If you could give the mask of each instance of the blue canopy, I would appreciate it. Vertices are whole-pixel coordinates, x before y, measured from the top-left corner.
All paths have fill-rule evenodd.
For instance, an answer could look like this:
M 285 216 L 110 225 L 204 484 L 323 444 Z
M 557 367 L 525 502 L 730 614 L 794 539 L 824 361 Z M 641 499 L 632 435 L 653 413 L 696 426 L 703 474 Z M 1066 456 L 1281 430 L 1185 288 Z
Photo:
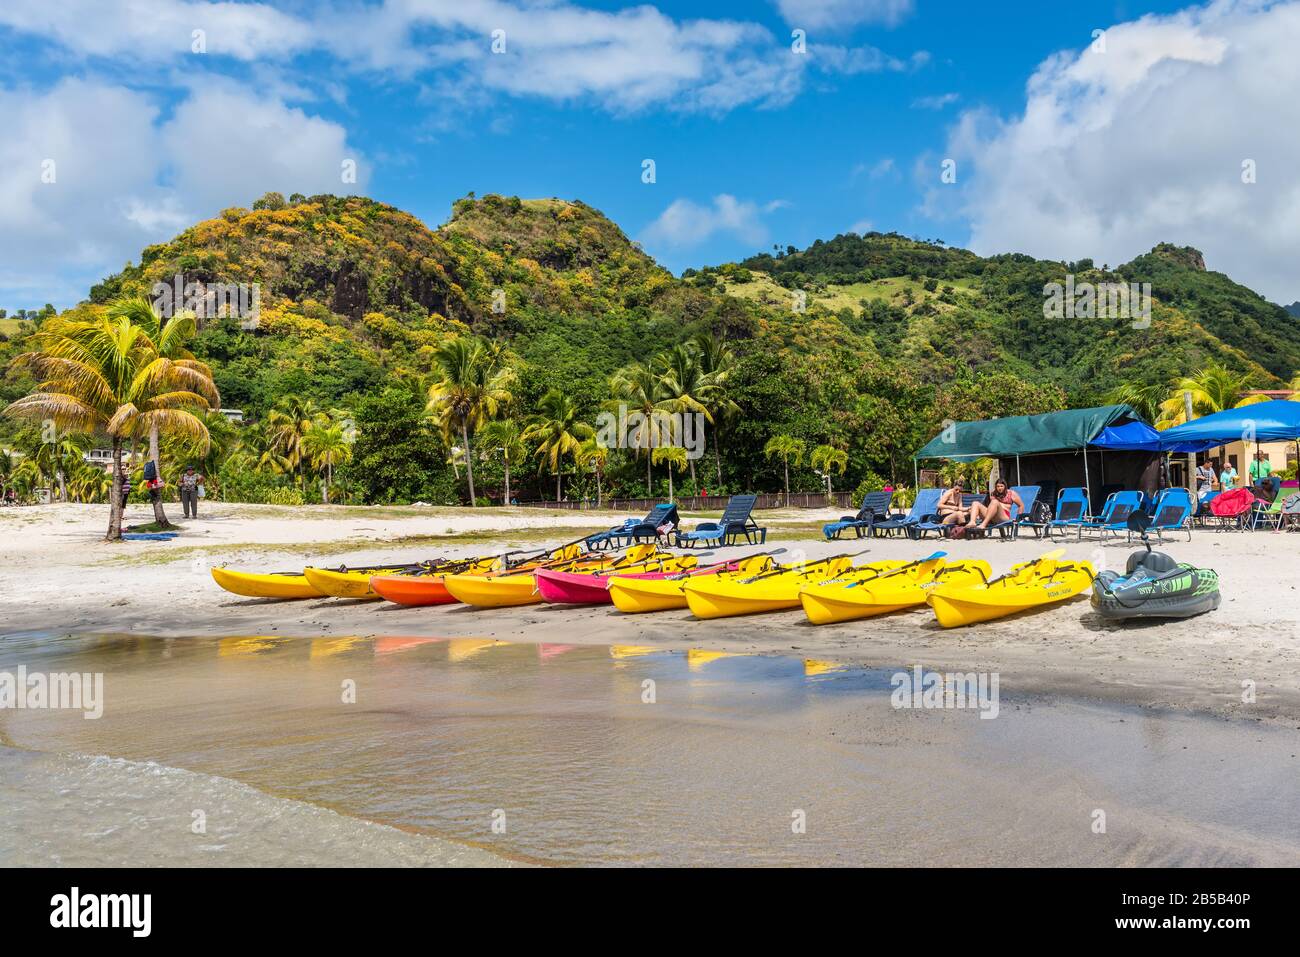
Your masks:
M 1089 443 L 1094 447 L 1116 451 L 1185 452 L 1196 452 L 1215 447 L 1220 442 L 1203 440 L 1189 441 L 1178 441 L 1176 437 L 1171 439 L 1172 429 L 1164 432 L 1158 431 L 1143 421 L 1137 420 L 1123 424 L 1105 428 Z
M 1300 401 L 1282 400 L 1271 400 L 1227 410 L 1197 419 L 1183 425 L 1158 433 L 1162 447 L 1168 450 L 1189 451 L 1215 447 L 1237 441 L 1260 442 L 1295 440 L 1300 439 Z M 1179 449 L 1179 445 L 1193 445 L 1196 449 Z

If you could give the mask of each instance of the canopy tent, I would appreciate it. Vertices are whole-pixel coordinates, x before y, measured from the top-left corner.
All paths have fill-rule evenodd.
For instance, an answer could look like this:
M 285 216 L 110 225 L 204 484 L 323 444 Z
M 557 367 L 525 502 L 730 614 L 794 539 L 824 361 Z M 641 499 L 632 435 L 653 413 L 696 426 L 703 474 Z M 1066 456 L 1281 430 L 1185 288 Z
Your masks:
M 1096 506 L 1113 487 L 1154 489 L 1158 481 L 1158 450 L 1144 446 L 1160 434 L 1143 422 L 1132 407 L 1120 404 L 1027 416 L 1016 416 L 980 422 L 955 422 L 916 453 L 915 460 L 927 458 L 964 459 L 991 457 L 999 459 L 1002 474 L 1015 476 L 1015 484 L 1040 484 L 1051 500 L 1056 490 L 1067 483 L 1085 486 Z M 1105 435 L 1108 441 L 1125 444 L 1110 447 L 1098 442 Z
M 960 422 L 952 424 L 915 454 L 916 459 L 935 458 L 960 459 L 1021 455 L 1082 449 L 1088 445 L 1108 426 L 1140 418 L 1129 405 L 1109 405 L 1028 416 L 1017 416 L 978 422 Z
M 1197 419 L 1159 434 L 1162 446 L 1165 450 L 1184 451 L 1201 450 L 1239 441 L 1262 442 L 1300 440 L 1300 402 L 1289 400 L 1271 400 L 1227 410 Z M 1188 449 L 1174 448 L 1181 443 L 1196 446 Z

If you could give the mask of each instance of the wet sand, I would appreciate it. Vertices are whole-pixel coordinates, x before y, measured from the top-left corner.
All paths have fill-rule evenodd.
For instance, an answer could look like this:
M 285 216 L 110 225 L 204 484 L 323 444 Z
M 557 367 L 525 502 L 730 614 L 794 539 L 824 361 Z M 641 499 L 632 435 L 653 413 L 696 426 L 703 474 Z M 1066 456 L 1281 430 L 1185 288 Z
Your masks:
M 0 621 L 5 631 L 130 632 L 163 636 L 252 634 L 469 637 L 585 644 L 643 644 L 663 648 L 796 654 L 868 665 L 920 664 L 945 670 L 997 671 L 1023 690 L 1267 721 L 1300 727 L 1300 562 L 1293 561 L 1300 535 L 1203 531 L 1162 547 L 1177 558 L 1215 568 L 1222 578 L 1223 606 L 1213 613 L 1186 621 L 1119 626 L 1099 621 L 1085 599 L 971 628 L 944 632 L 924 609 L 846 625 L 810 626 L 800 611 L 699 623 L 685 611 L 626 617 L 607 607 L 536 606 L 481 611 L 459 606 L 417 609 L 332 599 L 280 602 L 243 598 L 221 591 L 208 573 L 215 564 L 262 570 L 477 554 L 555 542 L 581 522 L 590 528 L 609 527 L 618 515 L 517 509 L 287 509 L 205 504 L 205 514 L 172 543 L 99 543 L 104 509 L 77 505 L 0 511 L 0 530 L 13 544 L 0 558 Z M 771 529 L 768 548 L 786 547 L 784 559 L 866 551 L 860 559 L 915 558 L 941 548 L 954 557 L 979 557 L 1002 569 L 1054 547 L 1031 538 L 945 543 L 881 539 L 828 543 L 817 540 L 813 528 L 836 513 L 795 510 L 758 515 Z M 1069 557 L 1120 567 L 1134 545 L 1061 542 Z
M 654 648 L 500 642 L 484 638 L 320 637 L 162 638 L 144 635 L 12 636 L 0 645 L 0 668 L 103 672 L 106 679 L 103 717 L 90 721 L 71 711 L 0 711 L 0 738 L 23 751 L 0 748 L 0 864 L 480 864 L 512 861 L 609 865 L 1294 865 L 1300 862 L 1298 732 L 1244 722 L 1038 696 L 1003 678 L 994 720 L 975 710 L 897 709 L 889 699 L 893 669 L 838 668 L 794 656 L 665 653 Z M 205 814 L 206 834 L 192 832 L 194 811 Z

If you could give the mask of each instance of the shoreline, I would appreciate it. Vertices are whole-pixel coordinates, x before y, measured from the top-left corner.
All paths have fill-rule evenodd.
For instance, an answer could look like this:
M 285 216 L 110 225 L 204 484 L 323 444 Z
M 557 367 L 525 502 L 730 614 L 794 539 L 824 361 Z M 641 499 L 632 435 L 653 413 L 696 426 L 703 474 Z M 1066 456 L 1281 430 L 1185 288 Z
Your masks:
M 218 564 L 265 571 L 308 564 L 360 564 L 434 554 L 458 556 L 564 540 L 548 536 L 561 529 L 604 528 L 615 523 L 613 513 L 533 510 L 330 507 L 331 515 L 300 517 L 301 509 L 213 503 L 173 541 L 109 544 L 98 540 L 102 506 L 57 505 L 0 512 L 0 529 L 21 531 L 0 561 L 4 580 L 30 584 L 0 593 L 0 619 L 5 633 L 126 633 L 163 637 L 251 635 L 468 637 L 589 645 L 647 645 L 674 652 L 692 649 L 801 656 L 869 667 L 925 667 L 945 671 L 997 671 L 1005 689 L 1300 726 L 1300 624 L 1289 607 L 1300 587 L 1300 567 L 1286 560 L 1293 539 L 1283 534 L 1195 531 L 1192 539 L 1159 545 L 1180 559 L 1216 568 L 1223 579 L 1223 606 L 1214 613 L 1183 621 L 1120 626 L 1100 622 L 1084 597 L 1048 609 L 953 631 L 941 630 L 924 609 L 839 625 L 810 626 L 800 611 L 698 622 L 686 610 L 624 616 L 608 606 L 531 606 L 486 610 L 455 606 L 404 608 L 386 603 L 323 598 L 286 602 L 238 597 L 218 589 L 208 570 Z M 784 510 L 756 516 L 771 528 L 767 546 L 813 557 L 867 550 L 860 560 L 916 557 L 934 550 L 989 560 L 997 571 L 1058 546 L 1070 557 L 1117 566 L 1134 545 L 992 540 L 950 542 L 867 539 L 828 543 L 807 536 L 806 529 L 838 516 L 834 510 Z M 1254 681 L 1256 701 L 1243 702 L 1243 681 Z M 723 553 L 740 555 L 760 549 L 741 546 Z M 1265 574 L 1259 571 L 1261 553 L 1271 555 Z

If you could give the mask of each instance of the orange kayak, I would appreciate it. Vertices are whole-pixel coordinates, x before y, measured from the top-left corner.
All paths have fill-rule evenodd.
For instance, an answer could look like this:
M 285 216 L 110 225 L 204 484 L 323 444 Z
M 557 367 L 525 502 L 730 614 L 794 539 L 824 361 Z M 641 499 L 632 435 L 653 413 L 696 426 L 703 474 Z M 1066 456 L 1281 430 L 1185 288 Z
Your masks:
M 458 600 L 448 592 L 445 585 L 445 575 L 377 575 L 370 578 L 370 587 L 382 598 L 400 605 L 411 606 L 423 606 L 454 603 Z

